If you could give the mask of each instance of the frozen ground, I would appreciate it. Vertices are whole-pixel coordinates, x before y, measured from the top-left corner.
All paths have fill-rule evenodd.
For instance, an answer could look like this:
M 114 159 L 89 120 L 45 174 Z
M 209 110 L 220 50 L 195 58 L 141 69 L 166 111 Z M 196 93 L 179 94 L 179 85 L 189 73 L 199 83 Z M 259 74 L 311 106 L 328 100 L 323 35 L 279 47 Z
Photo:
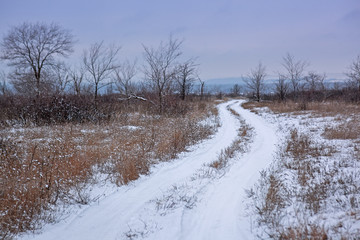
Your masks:
M 214 137 L 201 143 L 171 162 L 159 164 L 153 168 L 151 175 L 143 177 L 128 186 L 122 186 L 112 193 L 100 199 L 97 203 L 93 203 L 78 210 L 66 218 L 55 224 L 45 226 L 41 234 L 21 236 L 22 239 L 132 239 L 136 238 L 163 239 L 252 239 L 249 222 L 245 215 L 243 202 L 245 195 L 244 189 L 251 187 L 258 177 L 259 171 L 269 165 L 276 147 L 277 139 L 274 131 L 274 127 L 265 122 L 262 118 L 240 107 L 240 101 L 236 100 L 219 104 L 219 114 L 221 126 Z M 237 138 L 237 130 L 240 126 L 240 121 L 227 109 L 228 105 L 239 114 L 254 128 L 254 138 L 247 153 L 235 157 L 234 162 L 229 169 L 222 174 L 200 178 L 193 178 L 207 165 L 216 160 L 221 150 L 229 146 Z

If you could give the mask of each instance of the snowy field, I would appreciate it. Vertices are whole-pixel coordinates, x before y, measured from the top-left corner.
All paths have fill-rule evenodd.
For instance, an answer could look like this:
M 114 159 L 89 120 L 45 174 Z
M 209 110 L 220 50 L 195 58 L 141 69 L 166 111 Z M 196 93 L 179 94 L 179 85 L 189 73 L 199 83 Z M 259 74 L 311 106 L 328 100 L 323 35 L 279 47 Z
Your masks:
M 319 103 L 320 108 L 312 106 L 306 111 L 297 111 L 274 114 L 267 108 L 252 109 L 269 122 L 276 124 L 277 128 L 277 134 L 280 140 L 276 154 L 270 167 L 263 171 L 260 179 L 253 188 L 248 190 L 249 199 L 248 206 L 248 214 L 251 218 L 253 233 L 257 238 L 292 239 L 358 239 L 360 235 L 360 120 L 358 105 L 345 105 L 336 102 L 332 103 Z
M 356 140 L 327 140 L 322 135 L 325 128 L 332 124 L 334 118 L 312 117 L 306 113 L 300 115 L 274 114 L 266 109 L 258 109 L 256 114 L 241 107 L 242 100 L 233 100 L 218 105 L 221 126 L 213 137 L 196 145 L 172 161 L 158 164 L 151 169 L 151 173 L 127 185 L 116 188 L 111 185 L 103 186 L 97 190 L 93 190 L 92 195 L 102 195 L 97 201 L 81 207 L 73 206 L 59 222 L 44 227 L 41 233 L 23 235 L 18 239 L 177 239 L 238 239 L 279 238 L 275 231 L 285 231 L 292 226 L 312 224 L 326 230 L 337 238 L 341 236 L 355 236 L 360 233 L 359 214 L 359 157 L 356 162 Z M 313 169 L 313 178 L 303 180 L 304 185 L 299 184 L 294 168 L 286 168 L 281 164 L 285 161 L 289 165 L 293 164 L 294 156 L 284 155 L 284 149 L 289 139 L 295 138 L 294 129 L 301 135 L 310 136 L 311 144 L 324 147 L 318 150 L 318 156 L 306 155 L 305 159 L 316 159 Z M 345 171 L 345 175 L 352 178 L 351 183 L 356 186 L 349 186 L 347 194 L 333 182 L 338 182 L 342 175 L 336 172 L 329 187 L 333 186 L 333 196 L 321 196 L 320 204 L 309 209 L 306 199 L 299 200 L 297 196 L 303 191 L 308 193 L 314 191 L 314 187 L 324 184 L 322 176 L 333 169 L 337 163 L 340 172 Z M 278 211 L 268 211 L 268 216 L 261 215 L 258 210 L 267 204 L 266 199 L 272 186 L 268 175 L 274 176 L 283 187 L 276 188 L 282 203 L 274 206 Z M 228 157 L 223 167 L 214 167 L 216 162 L 234 145 L 239 145 Z M 333 229 L 339 222 L 343 223 L 337 229 Z M 247 129 L 239 133 L 246 124 Z M 345 158 L 353 161 L 342 162 Z

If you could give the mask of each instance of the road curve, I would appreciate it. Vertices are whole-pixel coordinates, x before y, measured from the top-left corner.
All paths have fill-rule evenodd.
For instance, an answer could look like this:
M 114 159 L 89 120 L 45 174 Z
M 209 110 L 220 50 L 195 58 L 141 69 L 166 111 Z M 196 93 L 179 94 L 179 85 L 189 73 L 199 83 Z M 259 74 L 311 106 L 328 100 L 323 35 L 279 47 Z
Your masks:
M 278 140 L 275 133 L 275 128 L 259 116 L 249 111 L 242 108 L 239 103 L 231 107 L 242 116 L 246 121 L 250 125 L 255 129 L 255 136 L 250 151 L 241 157 L 241 159 L 234 164 L 226 175 L 208 187 L 206 194 L 201 202 L 196 208 L 189 210 L 184 210 L 181 229 L 181 236 L 177 239 L 209 239 L 225 239 L 229 240 L 234 239 L 255 239 L 251 232 L 249 219 L 245 216 L 244 211 L 246 208 L 244 201 L 246 195 L 244 189 L 250 189 L 260 176 L 259 172 L 270 164 L 273 158 Z
M 220 150 L 230 145 L 235 138 L 237 134 L 236 130 L 239 126 L 239 121 L 225 108 L 230 104 L 236 103 L 238 101 L 230 101 L 230 102 L 219 104 L 219 115 L 222 125 L 218 130 L 214 137 L 199 144 L 197 148 L 192 152 L 184 153 L 180 158 L 167 163 L 161 164 L 153 168 L 152 173 L 148 176 L 143 177 L 129 186 L 122 186 L 117 191 L 103 199 L 98 203 L 89 205 L 79 213 L 53 225 L 48 225 L 44 227 L 42 234 L 32 235 L 31 234 L 20 237 L 22 239 L 37 239 L 41 240 L 62 239 L 66 240 L 77 239 L 123 239 L 123 233 L 129 230 L 127 225 L 130 219 L 134 216 L 140 214 L 148 202 L 162 195 L 164 190 L 169 188 L 173 185 L 186 180 L 198 169 L 204 164 L 209 163 L 215 160 Z

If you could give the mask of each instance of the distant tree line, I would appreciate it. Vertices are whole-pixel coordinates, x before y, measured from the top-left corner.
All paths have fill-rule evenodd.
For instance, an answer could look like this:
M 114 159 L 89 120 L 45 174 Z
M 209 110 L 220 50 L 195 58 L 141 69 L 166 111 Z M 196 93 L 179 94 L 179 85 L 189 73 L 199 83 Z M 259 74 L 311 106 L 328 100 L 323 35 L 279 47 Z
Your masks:
M 0 59 L 6 62 L 11 69 L 10 73 L 0 72 L 0 96 L 8 96 L 13 95 L 26 97 L 35 101 L 52 96 L 62 96 L 85 97 L 91 100 L 94 108 L 98 109 L 100 93 L 117 94 L 116 100 L 126 102 L 128 106 L 131 101 L 143 101 L 152 106 L 158 113 L 163 114 L 181 101 L 185 101 L 193 90 L 195 85 L 198 87 L 198 95 L 202 100 L 205 96 L 205 82 L 199 78 L 197 58 L 184 59 L 182 49 L 183 42 L 170 36 L 168 40 L 160 43 L 157 47 L 143 45 L 143 53 L 144 65 L 140 68 L 136 61 L 132 62 L 128 60 L 120 62 L 121 47 L 116 45 L 106 45 L 103 41 L 92 44 L 88 49 L 84 49 L 81 61 L 76 65 L 70 65 L 64 59 L 72 53 L 75 42 L 73 33 L 57 24 L 35 23 L 26 23 L 26 22 L 10 29 L 3 38 L 1 44 Z M 351 101 L 360 101 L 360 55 L 352 62 L 347 73 L 348 81 L 346 86 L 336 86 L 332 89 L 327 89 L 324 83 L 326 75 L 314 71 L 304 72 L 309 65 L 306 61 L 296 60 L 293 55 L 287 54 L 282 61 L 283 71 L 279 72 L 273 94 L 264 94 L 266 71 L 266 66 L 260 63 L 253 69 L 243 79 L 253 99 L 259 101 L 267 97 L 284 101 L 288 99 L 297 100 L 322 100 L 333 97 L 345 97 Z M 236 84 L 231 90 L 231 96 L 238 96 L 241 91 L 240 85 Z M 141 82 L 137 82 L 133 80 L 140 73 L 144 74 Z M 214 91 L 220 98 L 224 94 L 220 91 Z
M 147 102 L 161 114 L 167 111 L 167 106 L 176 100 L 185 101 L 191 92 L 195 82 L 199 82 L 199 94 L 203 97 L 204 82 L 199 79 L 197 58 L 183 59 L 182 54 L 182 42 L 170 36 L 166 42 L 161 42 L 158 47 L 148 46 L 143 45 L 144 52 L 143 56 L 145 64 L 142 68 L 138 67 L 137 61 L 132 62 L 128 60 L 120 62 L 119 58 L 121 51 L 121 47 L 116 45 L 106 45 L 103 41 L 95 43 L 83 51 L 82 58 L 78 65 L 70 65 L 63 60 L 72 53 L 75 42 L 73 33 L 57 24 L 35 23 L 26 23 L 26 22 L 10 29 L 2 40 L 1 45 L 0 59 L 5 61 L 12 70 L 7 74 L 2 70 L 0 74 L 0 94 L 4 96 L 17 95 L 39 101 L 50 96 L 64 96 L 83 97 L 92 95 L 92 103 L 96 109 L 99 104 L 99 95 L 105 93 L 118 95 L 116 100 L 129 103 L 134 100 Z M 133 79 L 139 72 L 143 72 L 143 80 L 137 82 Z
M 327 87 L 325 83 L 326 78 L 326 74 L 321 74 L 314 71 L 309 71 L 305 73 L 306 68 L 310 65 L 306 61 L 296 60 L 294 56 L 288 53 L 283 59 L 283 71 L 278 73 L 278 77 L 274 85 L 273 94 L 269 93 L 269 89 L 265 90 L 266 67 L 261 62 L 253 69 L 250 72 L 243 80 L 249 91 L 249 97 L 257 101 L 264 99 L 269 99 L 283 101 L 289 100 L 300 101 L 322 101 L 330 99 L 334 100 L 339 99 L 355 102 L 360 102 L 360 55 L 352 62 L 346 74 L 348 78 L 345 84 L 341 86 L 335 82 L 332 88 Z M 239 94 L 238 86 L 236 84 L 230 92 L 234 95 Z

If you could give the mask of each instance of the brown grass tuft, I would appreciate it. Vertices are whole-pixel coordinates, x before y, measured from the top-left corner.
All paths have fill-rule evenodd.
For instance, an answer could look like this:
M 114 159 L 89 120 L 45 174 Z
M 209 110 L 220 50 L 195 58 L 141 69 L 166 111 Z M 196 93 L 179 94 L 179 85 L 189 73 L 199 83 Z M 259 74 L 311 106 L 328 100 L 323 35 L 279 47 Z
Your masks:
M 335 127 L 329 127 L 325 128 L 323 135 L 325 138 L 330 139 L 356 139 L 360 138 L 360 118 L 356 119 L 352 119 L 348 121 L 344 120 L 342 120 L 340 124 Z

